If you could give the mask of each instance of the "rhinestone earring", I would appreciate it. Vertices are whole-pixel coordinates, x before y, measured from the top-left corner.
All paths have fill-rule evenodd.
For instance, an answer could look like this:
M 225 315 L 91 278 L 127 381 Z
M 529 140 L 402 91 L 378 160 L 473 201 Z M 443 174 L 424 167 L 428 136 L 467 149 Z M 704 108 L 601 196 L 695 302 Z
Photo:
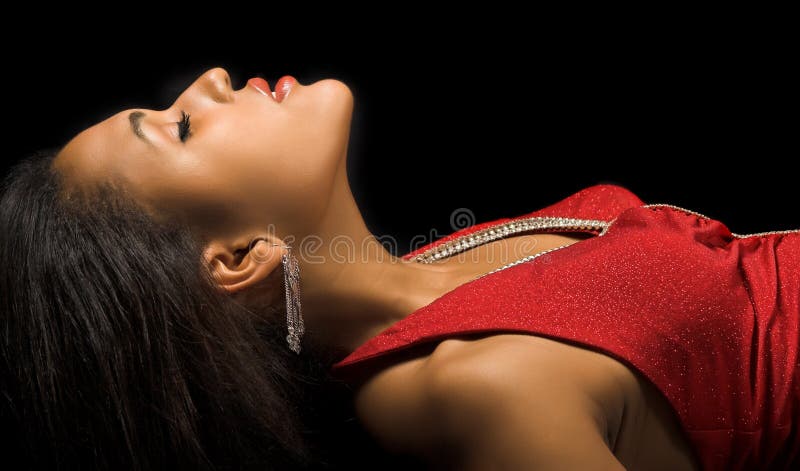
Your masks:
M 301 350 L 301 342 L 305 331 L 304 320 L 302 316 L 300 297 L 300 268 L 297 259 L 292 255 L 290 245 L 272 244 L 274 246 L 281 246 L 287 249 L 281 258 L 284 280 L 286 305 L 287 327 L 288 332 L 286 339 L 290 349 L 295 353 L 299 354 Z

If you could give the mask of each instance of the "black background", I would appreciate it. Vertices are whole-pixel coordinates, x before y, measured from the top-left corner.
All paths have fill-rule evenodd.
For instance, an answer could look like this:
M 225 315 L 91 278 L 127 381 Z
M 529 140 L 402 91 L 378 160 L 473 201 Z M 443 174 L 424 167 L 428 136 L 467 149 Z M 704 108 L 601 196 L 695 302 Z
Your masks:
M 271 82 L 288 73 L 307 83 L 327 76 L 342 79 L 353 89 L 356 101 L 348 169 L 353 189 L 370 229 L 376 234 L 397 236 L 401 253 L 415 234 L 434 236 L 451 232 L 450 215 L 457 207 L 472 210 L 477 222 L 528 212 L 558 200 L 583 187 L 603 182 L 625 185 L 647 202 L 677 204 L 726 222 L 732 231 L 742 233 L 800 227 L 800 212 L 796 208 L 796 174 L 788 168 L 798 159 L 796 50 L 781 35 L 781 29 L 763 25 L 757 30 L 739 22 L 720 29 L 709 23 L 653 25 L 644 21 L 633 29 L 609 24 L 586 29 L 582 26 L 541 30 L 542 18 L 534 25 L 477 24 L 459 29 L 403 22 L 400 28 L 383 30 L 381 25 L 346 35 L 330 27 L 317 35 L 259 30 L 254 34 L 235 36 L 236 27 L 190 31 L 166 25 L 126 30 L 127 26 L 105 24 L 101 32 L 73 27 L 55 32 L 40 46 L 35 45 L 39 33 L 32 31 L 5 40 L 4 166 L 39 148 L 61 145 L 81 129 L 123 108 L 165 108 L 195 77 L 211 66 L 224 66 L 238 88 L 252 75 L 262 75 Z
M 465 7 L 434 19 L 428 10 L 414 10 L 398 17 L 397 12 L 360 11 L 359 29 L 332 16 L 320 27 L 307 19 L 311 5 L 271 4 L 271 17 L 249 11 L 252 5 L 216 3 L 204 8 L 188 5 L 209 19 L 205 24 L 163 18 L 164 11 L 139 4 L 120 4 L 121 14 L 100 8 L 59 18 L 58 27 L 24 21 L 9 14 L 2 36 L 3 151 L 0 164 L 3 168 L 36 149 L 62 145 L 79 130 L 123 108 L 164 108 L 198 75 L 212 66 L 225 66 L 239 88 L 249 76 L 262 75 L 271 82 L 288 73 L 305 83 L 328 77 L 340 78 L 353 89 L 356 101 L 348 169 L 355 196 L 373 233 L 397 236 L 401 253 L 417 233 L 430 238 L 451 232 L 450 215 L 456 208 L 469 208 L 479 221 L 521 214 L 549 204 L 589 185 L 604 182 L 625 185 L 647 202 L 678 204 L 726 222 L 733 231 L 743 233 L 800 227 L 795 172 L 789 168 L 797 162 L 797 50 L 777 12 L 740 11 L 734 19 L 721 10 L 703 14 L 696 11 L 667 12 L 570 12 L 557 16 L 503 11 L 503 15 L 488 15 L 491 4 L 472 9 L 473 18 L 463 18 Z M 376 454 L 356 441 L 355 451 L 342 443 L 353 436 L 343 434 L 333 445 L 344 454 Z M 142 11 L 149 21 L 131 21 L 133 11 Z M 250 15 L 257 26 L 241 23 Z

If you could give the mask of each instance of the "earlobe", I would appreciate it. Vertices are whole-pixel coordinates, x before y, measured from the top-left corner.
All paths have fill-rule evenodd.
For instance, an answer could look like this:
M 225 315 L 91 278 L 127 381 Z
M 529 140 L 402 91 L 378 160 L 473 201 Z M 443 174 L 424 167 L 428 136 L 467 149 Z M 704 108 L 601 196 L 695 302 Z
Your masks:
M 281 263 L 282 244 L 274 244 L 263 238 L 257 238 L 245 244 L 239 243 L 228 243 L 220 241 L 209 242 L 203 252 L 203 257 L 214 280 L 221 289 L 233 293 L 246 289 L 264 281 Z

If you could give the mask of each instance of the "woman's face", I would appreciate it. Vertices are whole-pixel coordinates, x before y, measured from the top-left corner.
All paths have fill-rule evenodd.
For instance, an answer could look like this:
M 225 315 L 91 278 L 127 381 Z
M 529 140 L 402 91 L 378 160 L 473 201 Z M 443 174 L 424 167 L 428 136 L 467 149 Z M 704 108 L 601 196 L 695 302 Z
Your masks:
M 158 213 L 184 217 L 207 234 L 218 235 L 253 224 L 300 228 L 312 225 L 324 212 L 337 175 L 343 175 L 353 100 L 349 88 L 336 80 L 324 80 L 305 86 L 289 81 L 291 88 L 287 96 L 280 102 L 255 81 L 238 90 L 233 90 L 227 72 L 217 68 L 203 74 L 179 96 L 172 106 L 164 110 L 131 109 L 121 112 L 85 130 L 68 143 L 55 160 L 54 166 L 66 176 L 71 184 L 84 185 L 106 181 L 116 182 L 131 192 L 137 200 Z M 186 130 L 186 115 L 190 129 Z

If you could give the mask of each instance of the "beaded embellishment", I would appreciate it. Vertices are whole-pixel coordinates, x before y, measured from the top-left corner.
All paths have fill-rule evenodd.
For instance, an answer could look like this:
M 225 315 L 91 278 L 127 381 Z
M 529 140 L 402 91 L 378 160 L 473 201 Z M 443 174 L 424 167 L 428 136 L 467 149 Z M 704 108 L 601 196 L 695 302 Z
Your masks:
M 496 224 L 456 238 L 433 247 L 415 256 L 413 260 L 420 263 L 432 263 L 471 249 L 484 244 L 516 234 L 530 231 L 540 233 L 568 231 L 599 231 L 598 236 L 603 236 L 615 221 L 558 217 L 531 217 Z M 478 278 L 530 261 L 538 257 L 567 247 L 572 244 L 567 244 L 527 256 L 486 273 L 478 276 Z M 744 235 L 732 233 L 735 238 L 743 238 L 781 234 L 799 233 L 800 230 L 779 230 Z M 650 208 L 663 207 L 678 210 L 705 219 L 712 219 L 694 211 L 668 204 L 648 204 L 641 207 Z

